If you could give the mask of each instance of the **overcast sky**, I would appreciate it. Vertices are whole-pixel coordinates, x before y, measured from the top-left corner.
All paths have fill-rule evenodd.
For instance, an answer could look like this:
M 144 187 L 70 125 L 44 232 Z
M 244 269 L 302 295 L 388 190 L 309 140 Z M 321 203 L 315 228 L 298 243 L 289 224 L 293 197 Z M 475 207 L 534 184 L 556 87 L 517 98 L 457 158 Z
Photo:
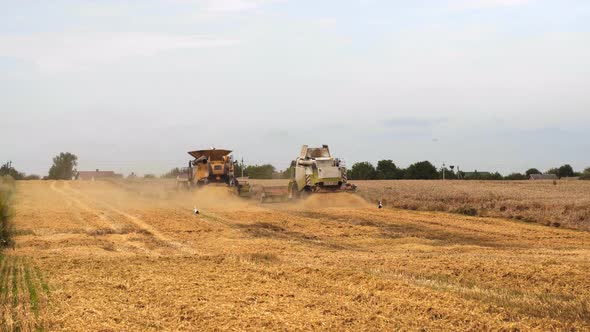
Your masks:
M 11 160 L 19 171 L 46 175 L 53 156 L 64 150 L 79 156 L 79 170 L 105 169 L 119 172 L 160 173 L 177 166 L 185 166 L 189 150 L 212 147 L 233 149 L 235 156 L 249 164 L 270 163 L 283 169 L 296 157 L 302 144 L 327 145 L 350 166 L 357 161 L 391 159 L 402 167 L 419 160 L 459 165 L 462 170 L 498 171 L 505 173 L 536 167 L 543 170 L 569 162 L 577 170 L 590 166 L 590 1 L 550 0 L 380 0 L 268 0 L 0 1 L 0 162 Z

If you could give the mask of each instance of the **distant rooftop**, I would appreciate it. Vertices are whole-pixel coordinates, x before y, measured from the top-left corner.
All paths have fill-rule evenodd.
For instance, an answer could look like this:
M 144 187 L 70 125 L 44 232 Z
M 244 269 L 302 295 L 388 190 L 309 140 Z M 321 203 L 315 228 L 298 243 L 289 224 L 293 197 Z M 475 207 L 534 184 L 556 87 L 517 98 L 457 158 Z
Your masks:
M 558 180 L 559 178 L 554 174 L 531 174 L 529 178 L 531 180 Z
M 123 176 L 121 174 L 117 174 L 113 171 L 101 171 L 98 169 L 94 170 L 96 171 L 78 171 L 78 174 L 77 179 L 82 180 L 94 180 L 108 178 L 118 178 Z

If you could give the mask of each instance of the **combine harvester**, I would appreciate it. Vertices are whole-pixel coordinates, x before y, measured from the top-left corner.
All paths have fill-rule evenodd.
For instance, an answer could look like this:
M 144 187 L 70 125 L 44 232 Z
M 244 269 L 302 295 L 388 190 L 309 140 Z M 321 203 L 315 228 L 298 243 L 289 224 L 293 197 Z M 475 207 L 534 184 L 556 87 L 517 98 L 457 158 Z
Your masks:
M 199 150 L 187 152 L 195 159 L 188 162 L 188 167 L 181 168 L 181 172 L 177 177 L 177 188 L 184 188 L 188 189 L 210 185 L 220 184 L 230 187 L 233 192 L 238 194 L 238 196 L 248 198 L 253 195 L 247 178 L 235 178 L 234 166 L 237 162 L 232 159 L 231 150 L 218 149 L 212 148 L 207 150 Z
M 213 184 L 223 184 L 229 186 L 232 192 L 243 198 L 260 197 L 261 203 L 280 202 L 303 198 L 313 193 L 355 192 L 357 188 L 347 182 L 346 168 L 342 164 L 340 160 L 331 156 L 328 146 L 324 145 L 320 148 L 310 148 L 304 145 L 299 156 L 296 160 L 293 174 L 287 186 L 261 186 L 251 187 L 247 178 L 236 178 L 234 172 L 234 162 L 230 150 L 217 149 L 201 150 L 187 152 L 196 159 L 189 161 L 188 167 L 183 168 L 177 178 L 177 188 L 183 187 L 188 189 Z
M 277 202 L 303 198 L 313 193 L 327 193 L 350 192 L 356 191 L 356 186 L 352 185 L 347 182 L 347 177 L 346 170 L 339 158 L 333 158 L 330 153 L 328 145 L 324 145 L 319 148 L 310 148 L 305 144 L 301 150 L 300 156 L 295 161 L 295 170 L 287 187 L 281 187 L 275 186 L 262 188 L 261 202 Z
M 213 148 L 208 150 L 200 150 L 187 152 L 196 159 L 189 161 L 188 167 L 181 168 L 181 172 L 177 177 L 177 186 L 190 188 L 207 185 L 211 183 L 217 183 L 226 184 L 231 186 L 235 185 L 234 166 L 230 150 L 218 149 Z

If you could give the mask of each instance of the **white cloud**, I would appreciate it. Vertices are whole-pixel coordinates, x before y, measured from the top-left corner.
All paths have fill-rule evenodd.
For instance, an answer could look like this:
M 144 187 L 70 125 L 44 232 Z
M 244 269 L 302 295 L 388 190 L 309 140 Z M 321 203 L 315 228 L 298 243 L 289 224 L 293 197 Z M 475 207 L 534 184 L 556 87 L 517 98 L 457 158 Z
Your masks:
M 205 10 L 209 11 L 220 12 L 235 12 L 251 10 L 256 9 L 263 5 L 273 2 L 276 2 L 276 0 L 206 0 L 203 1 Z
M 229 46 L 239 44 L 239 40 L 217 39 L 204 36 L 186 35 L 175 35 L 152 33 L 137 33 L 38 33 L 23 35 L 0 35 L 0 56 L 12 57 L 32 62 L 42 70 L 52 72 L 84 69 L 101 64 L 114 62 L 127 57 L 138 57 L 155 55 L 160 52 L 174 50 Z
M 140 1 L 136 2 L 125 2 L 121 1 L 111 2 L 84 2 L 78 6 L 74 7 L 70 9 L 72 14 L 93 17 L 121 17 L 134 16 L 138 12 L 152 9 L 164 4 L 171 8 L 180 7 L 184 8 L 192 16 L 206 18 L 214 17 L 215 18 L 230 14 L 246 12 L 258 9 L 264 5 L 283 0 L 168 0 L 166 1 L 153 1 L 146 4 Z
M 537 0 L 454 0 L 450 3 L 452 7 L 460 9 L 477 9 L 482 8 L 505 7 L 526 5 L 534 2 Z
M 321 28 L 332 28 L 336 27 L 338 23 L 337 19 L 330 17 L 322 17 L 324 18 L 319 18 L 311 20 L 312 23 Z
M 179 0 L 181 1 L 193 3 L 197 5 L 198 7 L 191 16 L 194 19 L 200 21 L 211 21 L 231 15 L 254 12 L 260 11 L 263 6 L 273 3 L 284 1 L 285 0 Z

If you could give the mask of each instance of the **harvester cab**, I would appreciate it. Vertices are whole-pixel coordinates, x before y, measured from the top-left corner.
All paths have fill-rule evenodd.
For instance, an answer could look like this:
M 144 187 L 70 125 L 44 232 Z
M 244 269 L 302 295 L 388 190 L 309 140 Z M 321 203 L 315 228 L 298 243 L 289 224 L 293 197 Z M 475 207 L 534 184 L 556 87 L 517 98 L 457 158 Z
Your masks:
M 346 169 L 338 158 L 332 158 L 328 145 L 324 145 L 318 148 L 310 148 L 306 145 L 304 145 L 299 156 L 295 162 L 295 171 L 289 184 L 289 194 L 290 198 L 295 198 L 309 193 L 326 192 L 355 191 L 355 187 L 347 183 L 347 178 Z

